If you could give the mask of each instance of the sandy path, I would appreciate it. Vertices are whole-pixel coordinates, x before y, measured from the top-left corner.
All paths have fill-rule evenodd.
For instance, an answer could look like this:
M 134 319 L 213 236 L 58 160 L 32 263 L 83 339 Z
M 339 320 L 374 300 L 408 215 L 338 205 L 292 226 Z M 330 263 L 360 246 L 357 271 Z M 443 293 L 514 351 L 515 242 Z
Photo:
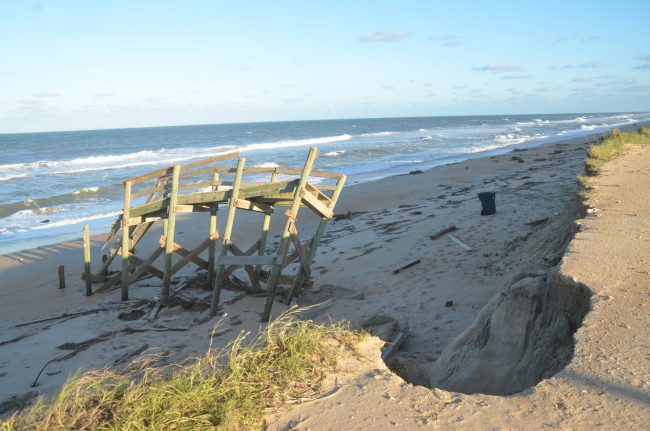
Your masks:
M 646 197 L 650 183 L 650 147 L 630 149 L 622 158 L 608 164 L 602 176 L 596 179 L 587 203 L 591 207 L 586 218 L 578 221 L 580 228 L 558 268 L 565 276 L 586 284 L 594 292 L 591 301 L 593 308 L 576 334 L 576 354 L 565 369 L 532 388 L 511 396 L 465 395 L 408 384 L 387 369 L 379 357 L 374 339 L 368 341 L 364 351 L 365 358 L 344 364 L 337 377 L 340 388 L 335 395 L 297 407 L 283 416 L 273 419 L 271 429 L 487 429 L 646 429 L 650 419 L 650 363 L 648 333 L 650 326 L 650 271 L 650 200 Z M 407 351 L 416 352 L 427 343 L 427 337 L 448 339 L 451 335 L 438 330 L 433 334 L 416 336 L 419 348 L 409 343 Z M 479 303 L 477 291 L 486 287 L 474 285 L 471 296 L 474 305 Z M 396 297 L 402 297 L 412 286 L 409 279 Z M 476 235 L 467 241 L 484 249 Z M 453 327 L 451 311 L 443 319 Z M 463 286 L 456 285 L 454 290 L 456 299 Z M 547 242 L 554 237 L 552 232 L 545 232 Z M 452 260 L 453 250 L 445 255 L 448 262 Z M 434 310 L 427 315 L 429 320 L 436 317 Z M 394 302 L 389 308 L 396 309 Z

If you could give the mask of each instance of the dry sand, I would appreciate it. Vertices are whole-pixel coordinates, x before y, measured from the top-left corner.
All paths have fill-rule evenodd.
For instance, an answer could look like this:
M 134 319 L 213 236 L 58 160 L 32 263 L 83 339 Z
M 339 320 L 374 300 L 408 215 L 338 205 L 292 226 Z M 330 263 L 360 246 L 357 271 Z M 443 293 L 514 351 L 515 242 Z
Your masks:
M 631 253 L 648 239 L 647 220 L 648 208 L 626 209 L 612 226 L 591 227 L 607 216 L 605 208 L 621 209 L 627 198 L 617 197 L 623 204 L 612 204 L 605 192 L 631 191 L 635 188 L 599 188 L 592 199 L 604 199 L 599 217 L 586 219 L 589 230 L 579 233 L 561 264 L 561 271 L 594 289 L 595 307 L 578 333 L 578 353 L 567 369 L 533 388 L 512 396 L 464 395 L 410 384 L 429 385 L 439 371 L 432 369 L 442 354 L 447 363 L 466 366 L 448 345 L 468 328 L 495 295 L 518 280 L 547 279 L 562 257 L 563 248 L 573 233 L 573 222 L 580 214 L 575 177 L 582 172 L 588 139 L 577 139 L 436 168 L 420 174 L 396 176 L 344 189 L 336 213 L 351 213 L 353 217 L 332 221 L 313 268 L 314 288 L 299 298 L 301 305 L 331 300 L 310 313 L 315 320 L 346 319 L 356 326 L 382 314 L 409 325 L 411 333 L 391 364 L 405 380 L 389 370 L 379 357 L 381 342 L 373 336 L 363 345 L 363 359 L 348 358 L 328 383 L 332 393 L 323 399 L 297 406 L 288 413 L 270 419 L 272 429 L 399 429 L 447 427 L 493 429 L 558 427 L 589 428 L 600 422 L 612 425 L 612 412 L 602 406 L 615 406 L 633 428 L 648 418 L 649 384 L 646 340 L 648 321 L 633 323 L 634 313 L 647 315 L 638 308 L 647 304 L 648 259 L 643 267 L 640 257 L 619 260 L 620 271 L 627 275 L 615 283 L 608 282 L 612 260 L 601 253 L 594 259 L 599 229 L 620 229 L 625 233 L 614 238 L 634 241 L 620 248 Z M 210 293 L 190 286 L 181 292 L 182 305 L 164 310 L 153 325 L 146 320 L 152 297 L 160 293 L 157 279 L 143 280 L 131 289 L 131 302 L 120 304 L 118 291 L 85 298 L 79 276 L 82 265 L 78 241 L 0 257 L 0 402 L 14 396 L 13 408 L 37 392 L 51 396 L 74 370 L 122 365 L 142 352 L 157 352 L 162 364 L 206 351 L 216 319 L 208 320 L 200 302 Z M 247 295 L 234 288 L 222 294 L 224 318 L 213 342 L 222 346 L 243 330 L 257 331 L 264 298 Z M 207 217 L 200 215 L 184 221 L 178 230 L 185 244 L 199 243 L 207 227 Z M 497 215 L 481 217 L 477 192 L 497 191 Z M 233 239 L 244 247 L 256 238 L 239 215 Z M 454 234 L 473 249 L 468 252 L 445 236 L 432 241 L 430 234 L 453 225 L 458 229 Z M 77 317 L 21 326 L 15 325 L 62 314 L 100 308 L 104 311 Z M 635 351 L 618 355 L 610 351 L 626 345 L 625 335 L 637 337 Z M 56 267 L 66 264 L 68 288 L 57 290 Z M 632 302 L 633 282 L 646 287 L 645 302 Z M 626 157 L 611 164 L 612 173 L 622 175 L 631 168 L 615 169 L 621 162 L 638 163 L 635 158 Z M 613 332 L 608 345 L 594 347 L 601 333 Z M 30 387 L 40 369 L 49 361 L 59 358 L 46 367 L 35 388 Z M 181 284 L 197 273 L 190 268 L 177 278 Z M 392 271 L 418 259 L 419 263 L 395 275 Z M 305 219 L 302 231 L 314 229 L 314 220 Z M 624 185 L 640 175 L 611 180 Z M 627 368 L 633 352 L 640 362 Z M 466 361 L 482 352 L 463 352 Z M 92 242 L 95 250 L 102 241 L 99 236 Z M 628 288 L 626 295 L 608 290 Z M 588 353 L 582 353 L 582 342 L 588 343 Z M 286 307 L 276 302 L 275 314 Z M 626 305 L 614 314 L 608 309 Z M 607 175 L 597 181 L 608 182 Z

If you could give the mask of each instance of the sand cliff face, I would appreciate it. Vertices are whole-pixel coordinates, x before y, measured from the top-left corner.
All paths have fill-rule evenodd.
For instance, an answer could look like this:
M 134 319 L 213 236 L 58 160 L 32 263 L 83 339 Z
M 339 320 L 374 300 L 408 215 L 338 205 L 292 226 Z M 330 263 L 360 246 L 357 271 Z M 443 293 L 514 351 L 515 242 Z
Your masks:
M 485 306 L 471 326 L 449 344 L 429 371 L 431 386 L 455 392 L 506 395 L 521 391 L 556 373 L 570 361 L 574 348 L 573 336 L 588 311 L 591 292 L 587 286 L 573 281 L 556 272 L 549 277 L 540 276 L 524 278 L 497 295 Z

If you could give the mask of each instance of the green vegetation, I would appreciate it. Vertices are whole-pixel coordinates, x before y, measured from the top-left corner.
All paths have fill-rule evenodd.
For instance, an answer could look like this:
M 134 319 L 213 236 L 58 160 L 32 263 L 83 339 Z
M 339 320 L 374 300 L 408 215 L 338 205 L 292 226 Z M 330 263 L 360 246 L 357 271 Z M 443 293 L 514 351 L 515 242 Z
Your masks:
M 623 150 L 626 145 L 645 145 L 650 144 L 650 126 L 642 126 L 638 131 L 623 132 L 617 128 L 613 129 L 610 133 L 605 135 L 603 140 L 599 143 L 591 146 L 588 152 L 588 157 L 586 161 L 587 175 L 591 176 L 597 175 L 603 164 L 617 157 Z M 578 181 L 584 183 L 584 176 L 582 182 L 579 176 Z
M 81 429 L 104 430 L 212 430 L 261 430 L 266 410 L 280 408 L 292 399 L 307 398 L 316 394 L 326 371 L 333 367 L 342 349 L 351 349 L 360 337 L 342 324 L 318 325 L 310 321 L 299 321 L 294 310 L 284 314 L 267 326 L 266 330 L 248 341 L 248 334 L 242 334 L 223 350 L 210 349 L 204 356 L 194 359 L 187 364 L 159 368 L 146 363 L 122 373 L 109 370 L 91 371 L 72 377 L 48 405 L 42 398 L 31 408 L 0 423 L 0 430 L 62 430 Z

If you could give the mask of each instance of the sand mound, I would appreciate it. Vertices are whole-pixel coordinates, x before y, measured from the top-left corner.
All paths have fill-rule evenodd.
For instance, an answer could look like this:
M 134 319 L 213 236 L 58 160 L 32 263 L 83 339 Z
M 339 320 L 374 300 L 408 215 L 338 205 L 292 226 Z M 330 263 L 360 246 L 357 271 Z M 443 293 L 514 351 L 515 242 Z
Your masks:
M 526 389 L 561 370 L 571 359 L 574 345 L 573 336 L 589 309 L 591 291 L 585 286 L 556 273 L 547 279 L 543 277 L 526 277 L 495 297 L 485 306 L 471 326 L 449 344 L 429 371 L 430 386 L 464 393 L 509 394 Z

